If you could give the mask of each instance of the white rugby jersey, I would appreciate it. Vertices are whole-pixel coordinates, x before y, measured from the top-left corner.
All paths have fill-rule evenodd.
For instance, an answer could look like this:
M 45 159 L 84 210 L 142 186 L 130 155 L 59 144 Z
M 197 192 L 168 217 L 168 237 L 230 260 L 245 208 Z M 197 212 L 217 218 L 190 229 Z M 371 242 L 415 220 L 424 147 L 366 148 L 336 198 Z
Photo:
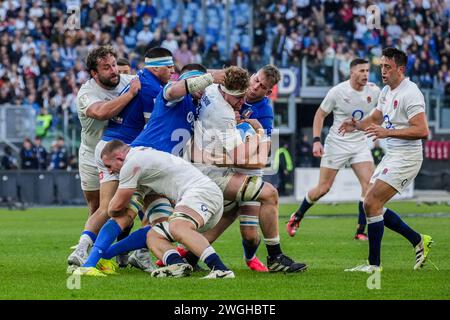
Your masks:
M 201 99 L 198 119 L 195 123 L 194 130 L 194 138 L 197 146 L 210 153 L 222 150 L 230 151 L 234 149 L 243 142 L 239 131 L 236 127 L 236 121 L 234 109 L 231 106 L 223 97 L 218 88 L 218 84 L 214 84 L 207 87 L 204 94 Z
M 140 186 L 146 186 L 158 193 L 164 194 L 171 199 L 176 201 L 180 201 L 184 193 L 193 188 L 211 188 L 212 181 L 189 163 L 181 158 L 166 152 L 159 151 L 148 147 L 133 147 L 127 155 L 119 176 L 120 181 L 119 188 L 126 189 L 134 189 Z
M 425 102 L 424 97 L 420 90 L 415 83 L 409 80 L 409 78 L 405 78 L 398 86 L 398 87 L 393 90 L 388 86 L 384 87 L 381 92 L 376 109 L 383 113 L 384 121 L 383 126 L 388 129 L 404 129 L 410 127 L 409 120 L 420 113 L 425 112 Z M 400 148 L 401 148 L 401 153 L 407 151 L 408 154 L 419 154 L 422 158 L 422 139 L 412 140 L 401 139 L 388 137 L 386 140 L 389 151 L 394 152 Z
M 91 118 L 86 115 L 87 109 L 95 103 L 101 101 L 109 101 L 119 96 L 122 91 L 135 76 L 136 75 L 127 75 L 121 74 L 119 84 L 114 89 L 110 90 L 105 89 L 98 85 L 94 79 L 92 78 L 82 85 L 77 95 L 77 110 L 79 119 L 82 127 L 81 136 L 81 143 L 84 147 L 92 152 L 95 152 L 95 147 L 103 134 L 103 130 L 108 123 L 107 119 L 103 121 Z
M 369 115 L 372 110 L 376 107 L 380 91 L 379 87 L 369 81 L 362 91 L 358 91 L 352 88 L 349 79 L 333 87 L 327 94 L 320 106 L 321 109 L 328 114 L 333 112 L 334 121 L 327 137 L 327 142 L 347 143 L 351 144 L 365 141 L 365 137 L 364 132 L 358 131 L 347 133 L 345 135 L 339 134 L 338 130 L 343 121 L 349 118 L 354 118 L 357 120 L 361 120 Z

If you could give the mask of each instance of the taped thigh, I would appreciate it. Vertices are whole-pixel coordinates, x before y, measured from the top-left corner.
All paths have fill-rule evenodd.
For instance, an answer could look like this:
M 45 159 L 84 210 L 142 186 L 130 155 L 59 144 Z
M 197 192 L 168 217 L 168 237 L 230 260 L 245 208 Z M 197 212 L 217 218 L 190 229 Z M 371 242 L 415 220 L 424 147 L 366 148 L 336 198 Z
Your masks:
M 166 239 L 170 242 L 175 242 L 173 239 L 173 237 L 170 232 L 169 227 L 169 223 L 166 221 L 158 223 L 155 226 L 154 224 L 153 230 Z
M 236 197 L 236 201 L 240 202 L 242 201 L 246 202 L 247 201 L 254 201 L 258 198 L 262 191 L 264 184 L 264 182 L 261 177 L 255 176 L 246 176 L 245 180 L 238 192 Z
M 169 199 L 165 198 L 159 198 L 150 203 L 145 213 L 145 215 L 150 223 L 151 225 L 155 221 L 162 218 L 169 218 L 169 216 L 171 216 L 173 212 L 173 208 Z

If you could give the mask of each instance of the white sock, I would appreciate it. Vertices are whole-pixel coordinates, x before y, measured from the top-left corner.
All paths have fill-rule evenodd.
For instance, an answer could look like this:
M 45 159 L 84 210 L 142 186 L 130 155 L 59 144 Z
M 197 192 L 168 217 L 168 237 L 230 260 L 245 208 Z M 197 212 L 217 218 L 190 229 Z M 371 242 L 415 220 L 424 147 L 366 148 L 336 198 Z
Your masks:
M 81 236 L 78 244 L 78 248 L 81 249 L 86 250 L 91 246 L 93 245 L 93 241 L 92 240 L 88 235 L 84 234 L 82 235 Z

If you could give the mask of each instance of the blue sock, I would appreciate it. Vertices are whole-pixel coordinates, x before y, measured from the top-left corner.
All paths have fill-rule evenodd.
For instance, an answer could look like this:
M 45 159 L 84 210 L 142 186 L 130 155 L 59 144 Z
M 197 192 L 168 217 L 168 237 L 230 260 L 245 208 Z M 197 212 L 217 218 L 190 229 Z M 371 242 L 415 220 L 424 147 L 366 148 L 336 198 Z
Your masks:
M 253 243 L 250 243 L 244 240 L 242 240 L 242 243 L 244 251 L 245 258 L 248 260 L 252 259 L 255 255 L 260 243 L 260 240 L 256 246 L 253 245 Z
M 110 259 L 122 253 L 132 251 L 139 249 L 145 248 L 147 247 L 146 242 L 148 232 L 151 228 L 150 226 L 146 226 L 132 233 L 127 237 L 111 246 L 103 255 L 103 259 Z
M 363 201 L 359 201 L 358 208 L 359 209 L 358 222 L 359 227 L 357 231 L 358 234 L 364 233 L 364 230 L 367 223 L 363 204 Z
M 90 231 L 84 230 L 81 235 L 86 235 L 90 237 L 93 243 L 96 241 L 97 235 L 94 233 Z
M 312 203 L 308 202 L 307 197 L 308 196 L 306 196 L 303 201 L 301 205 L 297 211 L 294 213 L 301 218 L 303 218 L 306 212 L 314 203 Z
M 421 235 L 409 227 L 396 213 L 389 209 L 386 209 L 384 216 L 385 226 L 394 231 L 400 234 L 406 238 L 414 247 L 421 242 Z
M 166 252 L 163 257 L 163 263 L 167 266 L 175 264 L 184 263 L 182 264 L 186 263 L 180 255 L 175 249 L 173 249 Z
M 109 219 L 101 229 L 96 240 L 87 260 L 83 267 L 95 267 L 98 262 L 102 257 L 104 252 L 108 249 L 117 237 L 122 231 L 122 230 L 115 220 Z
M 204 261 L 211 270 L 222 270 L 224 271 L 229 270 L 223 263 L 220 258 L 216 253 L 213 253 L 209 255 Z
M 370 265 L 375 265 L 380 266 L 381 260 L 381 243 L 384 231 L 384 223 L 383 216 L 378 216 L 376 217 L 368 218 L 368 227 L 369 249 L 369 256 L 368 260 Z M 372 218 L 376 221 L 371 221 Z

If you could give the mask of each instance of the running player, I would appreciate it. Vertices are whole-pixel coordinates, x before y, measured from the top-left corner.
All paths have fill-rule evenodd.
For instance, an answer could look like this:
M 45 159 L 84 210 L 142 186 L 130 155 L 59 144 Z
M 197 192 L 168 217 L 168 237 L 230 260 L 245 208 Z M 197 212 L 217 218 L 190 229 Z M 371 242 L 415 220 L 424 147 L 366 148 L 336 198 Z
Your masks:
M 338 133 L 338 129 L 343 120 L 351 117 L 360 120 L 368 116 L 376 105 L 380 90 L 375 84 L 368 82 L 369 72 L 369 64 L 367 60 L 357 58 L 350 63 L 350 79 L 339 84 L 332 88 L 328 93 L 315 114 L 313 125 L 313 155 L 321 158 L 319 181 L 317 185 L 307 193 L 301 205 L 291 217 L 286 227 L 288 233 L 292 238 L 296 233 L 299 225 L 308 209 L 317 201 L 329 192 L 339 170 L 349 164 L 359 180 L 361 187 L 361 199 L 358 205 L 359 210 L 357 231 L 353 239 L 360 240 L 368 240 L 364 232 L 366 224 L 365 213 L 362 205 L 368 188 L 370 178 L 374 170 L 373 158 L 363 132 L 355 132 L 342 136 Z M 321 142 L 321 133 L 324 120 L 330 113 L 333 113 L 333 124 L 326 139 L 324 148 Z
M 368 137 L 374 140 L 386 138 L 389 149 L 378 166 L 370 181 L 370 185 L 364 200 L 364 208 L 367 218 L 368 225 L 369 251 L 368 263 L 345 271 L 373 272 L 382 270 L 381 265 L 381 243 L 385 226 L 405 237 L 415 249 L 416 259 L 413 269 L 417 270 L 425 264 L 432 241 L 431 237 L 427 235 L 421 235 L 412 229 L 392 210 L 383 207 L 395 194 L 400 193 L 412 182 L 419 172 L 423 160 L 421 139 L 427 139 L 429 132 L 425 111 L 425 104 L 424 97 L 417 85 L 405 77 L 407 57 L 404 52 L 395 48 L 387 48 L 382 51 L 381 64 L 381 73 L 383 82 L 386 86 L 382 89 L 376 109 L 364 120 L 351 119 L 343 121 L 339 129 L 340 132 L 347 134 L 355 130 L 364 131 Z M 380 125 L 384 123 L 384 128 Z

